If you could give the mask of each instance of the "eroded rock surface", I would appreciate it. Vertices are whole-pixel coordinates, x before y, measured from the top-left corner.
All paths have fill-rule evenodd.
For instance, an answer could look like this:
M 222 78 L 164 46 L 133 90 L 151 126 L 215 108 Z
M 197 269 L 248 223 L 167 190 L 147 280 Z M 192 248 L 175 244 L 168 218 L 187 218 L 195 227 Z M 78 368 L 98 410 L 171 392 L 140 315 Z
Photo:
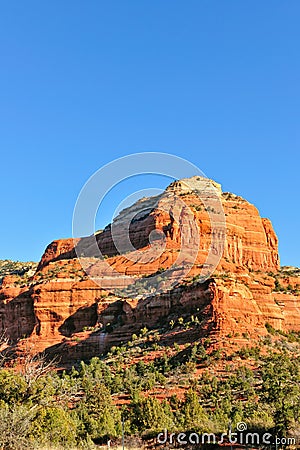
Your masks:
M 35 272 L 17 272 L 4 276 L 0 290 L 0 331 L 5 332 L 11 341 L 17 343 L 23 338 L 40 350 L 47 349 L 62 356 L 62 361 L 72 361 L 97 355 L 129 339 L 143 327 L 163 327 L 179 317 L 196 317 L 201 326 L 191 332 L 190 339 L 195 340 L 203 336 L 212 335 L 214 343 L 218 341 L 218 336 L 254 336 L 267 334 L 266 323 L 281 331 L 300 330 L 300 319 L 299 300 L 300 278 L 299 269 L 291 267 L 279 268 L 278 241 L 270 220 L 260 217 L 257 208 L 239 196 L 229 193 L 223 193 L 219 184 L 194 177 L 188 181 L 182 180 L 172 183 L 162 195 L 148 199 L 143 199 L 120 213 L 115 222 L 94 236 L 74 240 L 70 239 L 56 240 L 48 246 Z M 168 291 L 152 292 L 148 296 L 138 294 L 138 285 L 176 265 L 180 254 L 182 263 L 196 246 L 197 250 L 191 269 L 178 284 Z M 219 236 L 214 242 L 216 254 L 220 254 L 220 262 L 209 278 L 203 283 L 201 275 L 212 244 L 212 230 L 211 217 L 221 225 L 213 230 Z M 110 267 L 123 276 L 117 278 L 121 288 L 123 277 L 131 276 L 136 284 L 126 297 L 118 295 L 117 289 L 111 290 L 111 278 Z M 210 183 L 216 197 L 206 193 L 208 200 L 202 199 L 199 190 L 203 183 Z M 156 245 L 163 245 L 164 249 L 158 257 L 155 251 Z M 226 221 L 226 235 L 221 224 L 222 210 Z M 97 277 L 96 282 L 85 274 Z M 98 246 L 104 258 L 100 257 Z M 130 238 L 126 242 L 126 232 Z

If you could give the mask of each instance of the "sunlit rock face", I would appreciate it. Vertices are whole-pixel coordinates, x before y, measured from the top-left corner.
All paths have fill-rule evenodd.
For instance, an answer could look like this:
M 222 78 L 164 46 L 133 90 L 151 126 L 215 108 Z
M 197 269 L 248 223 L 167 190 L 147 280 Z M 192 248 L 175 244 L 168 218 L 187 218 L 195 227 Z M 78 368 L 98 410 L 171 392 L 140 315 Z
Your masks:
M 290 267 L 280 271 L 277 238 L 270 221 L 261 217 L 256 207 L 237 195 L 222 192 L 219 184 L 203 178 L 195 177 L 190 179 L 175 181 L 159 196 L 142 199 L 120 213 L 111 225 L 92 236 L 76 239 L 55 240 L 47 247 L 35 273 L 5 275 L 0 286 L 0 327 L 14 344 L 23 339 L 40 350 L 47 349 L 62 356 L 62 361 L 72 361 L 97 355 L 115 345 L 125 341 L 145 326 L 155 328 L 183 316 L 197 313 L 201 319 L 201 327 L 189 333 L 192 340 L 211 334 L 216 342 L 219 336 L 264 335 L 266 322 L 280 330 L 300 330 L 299 292 L 300 284 L 299 270 Z M 139 295 L 138 287 L 155 275 L 163 287 L 163 274 L 178 263 L 179 254 L 186 261 L 196 247 L 196 253 L 188 273 L 169 289 L 152 290 L 148 295 Z M 218 265 L 206 280 L 202 280 L 200 276 L 213 243 L 215 254 L 220 256 Z M 133 278 L 133 287 L 127 296 L 117 294 L 127 276 Z M 110 267 L 118 274 L 111 290 L 112 278 Z M 216 236 L 212 237 L 212 216 L 216 223 L 214 230 Z M 225 231 L 221 226 L 221 217 L 224 217 Z

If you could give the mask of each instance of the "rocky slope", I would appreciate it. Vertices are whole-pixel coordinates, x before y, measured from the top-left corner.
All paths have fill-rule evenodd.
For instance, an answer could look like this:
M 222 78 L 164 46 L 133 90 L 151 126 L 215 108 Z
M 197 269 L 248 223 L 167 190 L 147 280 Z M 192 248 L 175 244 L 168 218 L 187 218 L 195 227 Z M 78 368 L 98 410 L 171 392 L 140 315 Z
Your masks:
M 300 286 L 299 270 L 291 267 L 280 269 L 276 235 L 269 220 L 261 217 L 254 206 L 239 196 L 229 193 L 222 193 L 220 185 L 208 180 L 217 194 L 209 199 L 198 196 L 204 181 L 196 177 L 189 180 L 182 180 L 172 183 L 163 195 L 148 199 L 143 199 L 121 213 L 112 224 L 94 236 L 75 240 L 69 239 L 54 241 L 47 248 L 35 273 L 14 271 L 3 278 L 0 293 L 0 330 L 6 333 L 12 344 L 21 349 L 23 345 L 31 345 L 37 349 L 60 354 L 63 363 L 97 355 L 129 339 L 145 327 L 157 329 L 167 340 L 192 342 L 209 336 L 213 346 L 225 345 L 228 337 L 238 345 L 245 340 L 267 334 L 266 324 L 283 331 L 300 330 L 299 290 Z M 172 277 L 185 264 L 190 264 L 187 273 L 180 272 L 179 282 L 165 290 L 166 278 Z M 206 278 L 208 262 L 211 248 L 220 259 L 212 274 Z M 176 332 L 175 324 L 179 321 L 192 323 L 185 331 Z M 117 291 L 126 277 L 132 277 L 125 294 Z M 161 289 L 155 290 L 152 285 L 148 295 L 144 288 L 153 280 Z M 119 274 L 112 281 L 111 267 Z M 155 253 L 158 244 L 164 251 Z M 126 223 L 130 239 L 126 241 Z M 194 251 L 193 262 L 188 260 Z M 226 222 L 222 223 L 223 211 Z
M 19 275 L 23 277 L 25 279 L 33 276 L 36 270 L 37 266 L 38 265 L 34 262 L 25 262 L 6 260 L 0 260 L 0 283 L 2 283 L 3 278 L 8 275 Z

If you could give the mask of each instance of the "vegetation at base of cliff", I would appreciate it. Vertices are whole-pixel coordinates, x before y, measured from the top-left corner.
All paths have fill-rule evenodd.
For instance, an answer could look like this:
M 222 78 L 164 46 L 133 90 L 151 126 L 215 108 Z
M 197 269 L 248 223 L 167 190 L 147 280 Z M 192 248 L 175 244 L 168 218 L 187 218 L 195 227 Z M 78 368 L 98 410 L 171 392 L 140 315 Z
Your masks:
M 126 436 L 150 438 L 155 436 L 165 428 L 172 433 L 189 431 L 222 433 L 227 431 L 229 422 L 234 428 L 238 422 L 246 422 L 249 430 L 274 433 L 279 436 L 299 432 L 300 423 L 300 361 L 298 343 L 289 344 L 285 336 L 272 336 L 254 347 L 244 347 L 230 354 L 225 354 L 220 350 L 210 350 L 206 341 L 186 345 L 161 348 L 156 341 L 149 342 L 146 328 L 139 336 L 135 336 L 126 346 L 115 347 L 103 358 L 93 358 L 89 363 L 81 362 L 70 370 L 60 373 L 50 368 L 43 358 L 26 358 L 14 367 L 1 367 L 0 372 L 0 447 L 7 449 L 43 448 L 49 445 L 65 448 L 80 448 L 93 449 L 95 444 L 120 439 L 123 419 Z M 164 351 L 151 360 L 134 357 L 141 352 L 150 353 L 159 348 Z M 286 349 L 283 344 L 296 346 Z
M 3 278 L 8 275 L 17 275 L 26 278 L 27 273 L 28 274 L 32 276 L 34 273 L 36 269 L 37 265 L 37 263 L 33 262 L 25 262 L 6 260 L 0 260 L 0 282 L 1 284 Z

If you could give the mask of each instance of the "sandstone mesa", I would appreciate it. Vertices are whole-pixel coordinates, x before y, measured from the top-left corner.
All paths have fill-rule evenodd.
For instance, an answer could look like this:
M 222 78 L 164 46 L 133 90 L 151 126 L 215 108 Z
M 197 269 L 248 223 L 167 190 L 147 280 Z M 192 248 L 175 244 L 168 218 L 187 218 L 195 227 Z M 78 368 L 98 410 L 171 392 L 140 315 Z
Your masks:
M 240 346 L 247 337 L 256 338 L 267 334 L 266 323 L 281 331 L 300 331 L 300 275 L 298 269 L 291 267 L 280 268 L 277 237 L 269 220 L 261 217 L 256 207 L 237 195 L 222 192 L 219 184 L 215 183 L 226 219 L 226 236 L 220 262 L 212 275 L 204 282 L 199 278 L 211 244 L 211 224 L 207 210 L 196 193 L 182 180 L 172 183 L 166 190 L 166 198 L 180 197 L 192 213 L 199 229 L 200 240 L 199 247 L 193 266 L 186 277 L 169 291 L 141 297 L 129 294 L 125 298 L 110 290 L 106 280 L 105 268 L 108 264 L 121 274 L 133 276 L 139 282 L 170 268 L 175 263 L 182 244 L 182 236 L 176 220 L 176 206 L 174 202 L 174 214 L 161 207 L 165 197 L 142 199 L 122 212 L 113 225 L 122 238 L 122 224 L 126 217 L 134 217 L 130 226 L 130 240 L 133 246 L 141 252 L 150 248 L 149 237 L 154 230 L 164 235 L 165 249 L 160 256 L 146 263 L 141 259 L 131 259 L 128 253 L 119 254 L 112 238 L 112 226 L 107 227 L 95 236 L 75 240 L 71 238 L 53 241 L 46 249 L 37 268 L 31 263 L 23 269 L 3 271 L 0 289 L 0 332 L 5 333 L 16 352 L 21 352 L 25 345 L 33 346 L 37 350 L 60 355 L 62 364 L 99 355 L 113 346 L 129 340 L 144 327 L 161 328 L 180 317 L 196 315 L 200 325 L 183 333 L 166 332 L 166 339 L 190 342 L 209 336 L 213 345 L 217 346 L 229 336 Z M 92 252 L 95 239 L 105 258 L 105 262 Z M 101 273 L 101 283 L 96 282 L 85 273 Z M 78 250 L 85 263 L 85 272 L 77 257 Z M 196 239 L 192 230 L 188 236 L 189 243 Z

